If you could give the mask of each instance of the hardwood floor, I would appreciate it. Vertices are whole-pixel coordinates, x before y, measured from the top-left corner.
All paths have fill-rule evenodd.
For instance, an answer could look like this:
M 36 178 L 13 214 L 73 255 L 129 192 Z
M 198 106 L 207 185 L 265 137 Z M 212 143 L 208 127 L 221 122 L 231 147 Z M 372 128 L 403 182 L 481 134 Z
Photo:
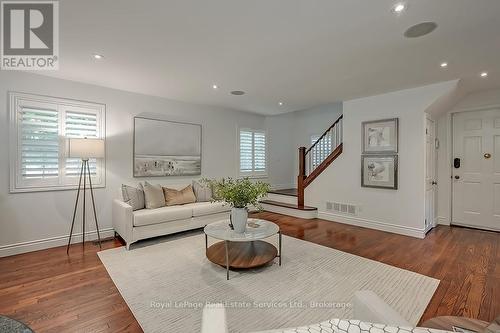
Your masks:
M 500 234 L 463 228 L 440 226 L 432 230 L 424 240 L 331 222 L 318 219 L 306 220 L 273 213 L 264 212 L 255 215 L 279 223 L 283 234 L 303 239 L 440 279 L 441 282 L 421 321 L 440 315 L 451 315 L 464 316 L 490 321 L 500 314 Z M 87 242 L 85 252 L 81 252 L 81 245 L 74 245 L 67 257 L 64 246 L 0 259 L 0 313 L 20 320 L 28 324 L 37 332 L 142 332 L 140 327 L 110 278 L 97 256 L 98 246 Z M 123 245 L 118 239 L 103 243 L 105 249 Z

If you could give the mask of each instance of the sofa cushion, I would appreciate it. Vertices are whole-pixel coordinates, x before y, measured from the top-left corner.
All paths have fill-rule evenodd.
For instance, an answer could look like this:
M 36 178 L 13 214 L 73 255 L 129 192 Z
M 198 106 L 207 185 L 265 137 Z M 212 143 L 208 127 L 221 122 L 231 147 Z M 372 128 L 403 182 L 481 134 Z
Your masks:
M 144 191 L 145 197 L 145 205 L 147 209 L 154 209 L 165 206 L 165 199 L 163 191 L 161 186 L 159 185 L 153 185 L 149 183 L 146 181 L 142 186 Z
M 231 210 L 230 206 L 221 202 L 198 202 L 200 203 L 191 204 L 190 206 L 192 207 L 193 211 L 193 215 L 194 217 L 207 215 L 225 212 L 227 212 Z
M 135 211 L 133 212 L 134 218 L 134 225 L 135 227 L 155 224 L 184 219 L 189 219 L 192 217 L 193 211 L 192 207 L 189 205 L 181 205 L 177 206 L 162 207 L 155 209 L 148 209 Z
M 122 185 L 122 195 L 123 201 L 131 206 L 133 210 L 144 209 L 145 207 L 144 191 L 138 188 L 125 185 Z
M 209 186 L 205 184 L 201 184 L 200 182 L 193 180 L 192 185 L 192 187 L 196 197 L 196 202 L 208 202 L 212 200 L 212 188 Z
M 187 204 L 196 202 L 196 198 L 191 185 L 189 185 L 184 188 L 180 190 L 173 189 L 165 187 L 163 187 L 164 196 L 165 200 L 165 205 L 168 206 Z

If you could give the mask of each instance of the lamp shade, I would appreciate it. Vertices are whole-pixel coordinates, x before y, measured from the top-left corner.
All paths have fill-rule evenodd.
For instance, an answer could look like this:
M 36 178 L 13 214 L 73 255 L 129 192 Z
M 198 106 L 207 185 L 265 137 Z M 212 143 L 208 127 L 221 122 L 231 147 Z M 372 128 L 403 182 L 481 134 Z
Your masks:
M 73 158 L 79 158 L 83 159 L 94 158 L 104 158 L 105 154 L 105 147 L 103 139 L 73 138 L 69 139 L 68 153 L 68 157 Z

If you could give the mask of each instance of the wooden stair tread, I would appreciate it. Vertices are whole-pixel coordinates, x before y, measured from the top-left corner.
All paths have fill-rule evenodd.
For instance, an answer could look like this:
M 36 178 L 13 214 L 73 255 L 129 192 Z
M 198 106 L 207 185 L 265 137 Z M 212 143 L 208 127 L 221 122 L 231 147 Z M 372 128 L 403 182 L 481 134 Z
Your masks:
M 297 197 L 298 193 L 298 189 L 296 188 L 289 188 L 291 189 L 286 189 L 272 190 L 268 191 L 268 193 L 281 195 L 292 196 Z
M 272 200 L 264 200 L 260 201 L 261 204 L 265 204 L 277 206 L 294 209 L 305 211 L 314 211 L 318 209 L 316 207 L 306 206 L 299 206 L 296 204 L 292 204 L 281 202 L 276 201 Z

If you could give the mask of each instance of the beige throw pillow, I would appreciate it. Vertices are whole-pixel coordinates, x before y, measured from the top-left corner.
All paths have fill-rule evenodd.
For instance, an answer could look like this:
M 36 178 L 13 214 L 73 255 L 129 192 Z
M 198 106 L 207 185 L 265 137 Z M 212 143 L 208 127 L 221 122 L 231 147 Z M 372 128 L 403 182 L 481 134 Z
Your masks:
M 130 205 L 135 212 L 135 210 L 144 209 L 145 207 L 145 200 L 144 191 L 138 188 L 133 187 L 125 185 L 122 185 L 122 195 L 124 202 Z
M 177 205 L 192 203 L 196 202 L 196 198 L 191 185 L 188 186 L 181 190 L 177 190 L 164 187 L 163 188 L 166 206 L 170 206 Z
M 193 189 L 196 199 L 197 202 L 208 202 L 212 200 L 212 188 L 209 186 L 204 185 L 206 184 L 202 184 L 197 181 L 193 180 L 192 185 Z
M 145 205 L 147 209 L 153 209 L 163 207 L 165 206 L 165 199 L 163 193 L 162 187 L 159 185 L 153 185 L 147 182 L 146 181 L 143 185 L 144 194 L 145 198 Z

